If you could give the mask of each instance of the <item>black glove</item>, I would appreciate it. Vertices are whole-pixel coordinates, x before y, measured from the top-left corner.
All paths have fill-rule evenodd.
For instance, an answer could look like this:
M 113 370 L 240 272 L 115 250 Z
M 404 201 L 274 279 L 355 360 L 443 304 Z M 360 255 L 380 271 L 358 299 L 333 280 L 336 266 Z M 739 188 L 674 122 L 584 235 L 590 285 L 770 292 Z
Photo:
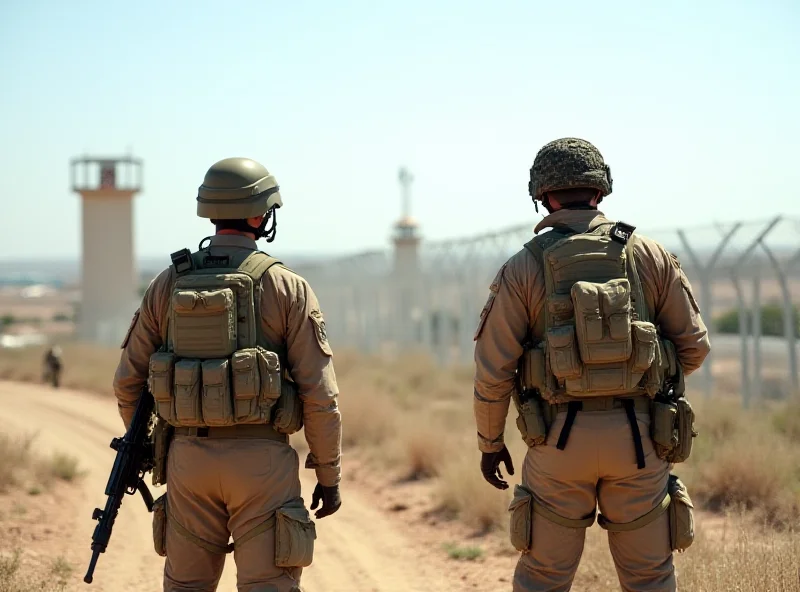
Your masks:
M 341 506 L 341 499 L 338 485 L 334 486 L 323 486 L 318 483 L 316 486 L 312 496 L 312 504 L 309 509 L 313 510 L 316 509 L 321 501 L 323 506 L 315 513 L 315 518 L 320 519 L 335 513 Z
M 508 450 L 505 445 L 501 451 L 492 453 L 483 453 L 481 461 L 481 471 L 485 479 L 496 488 L 503 490 L 508 489 L 508 483 L 503 480 L 503 476 L 499 468 L 500 463 L 504 461 L 508 475 L 514 475 L 513 461 Z

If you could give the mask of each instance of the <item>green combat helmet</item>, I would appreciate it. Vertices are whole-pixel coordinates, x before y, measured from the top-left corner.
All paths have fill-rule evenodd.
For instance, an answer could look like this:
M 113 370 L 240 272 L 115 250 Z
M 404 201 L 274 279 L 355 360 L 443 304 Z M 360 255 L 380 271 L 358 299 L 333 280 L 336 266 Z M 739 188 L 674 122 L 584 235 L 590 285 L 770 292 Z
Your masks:
M 592 188 L 601 192 L 600 200 L 612 192 L 612 179 L 610 169 L 597 148 L 589 142 L 578 138 L 562 138 L 546 144 L 537 154 L 530 170 L 529 193 L 535 202 L 542 201 L 542 197 L 546 192 L 576 188 Z
M 197 196 L 197 216 L 214 220 L 241 220 L 240 229 L 256 234 L 256 238 L 267 237 L 268 242 L 274 239 L 276 224 L 276 209 L 282 207 L 282 200 L 276 179 L 264 166 L 253 160 L 245 158 L 228 158 L 219 161 L 209 168 Z M 259 228 L 254 228 L 246 224 L 246 219 L 265 215 L 264 221 Z M 272 227 L 265 232 L 266 225 L 272 218 Z

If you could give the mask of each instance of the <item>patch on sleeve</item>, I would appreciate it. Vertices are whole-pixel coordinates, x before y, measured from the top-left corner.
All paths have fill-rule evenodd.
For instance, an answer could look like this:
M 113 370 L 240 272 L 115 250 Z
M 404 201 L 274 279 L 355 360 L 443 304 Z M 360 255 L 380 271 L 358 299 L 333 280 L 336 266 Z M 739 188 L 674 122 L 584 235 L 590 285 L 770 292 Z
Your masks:
M 140 309 L 137 309 L 134 314 L 130 325 L 120 347 L 121 349 L 125 349 L 130 339 L 132 333 L 135 327 L 138 322 L 140 315 Z
M 490 294 L 480 314 L 480 317 L 477 329 L 474 336 L 474 341 L 477 341 L 482 331 L 489 313 L 490 312 L 502 281 L 503 274 L 507 264 L 504 264 L 498 272 L 490 286 Z
M 314 332 L 319 346 L 323 353 L 328 356 L 332 356 L 332 351 L 328 340 L 325 321 L 321 311 L 317 310 L 312 310 L 308 315 L 314 326 Z
M 700 308 L 695 298 L 689 281 L 683 270 L 679 269 L 680 282 L 687 297 L 693 309 L 696 314 L 700 314 Z

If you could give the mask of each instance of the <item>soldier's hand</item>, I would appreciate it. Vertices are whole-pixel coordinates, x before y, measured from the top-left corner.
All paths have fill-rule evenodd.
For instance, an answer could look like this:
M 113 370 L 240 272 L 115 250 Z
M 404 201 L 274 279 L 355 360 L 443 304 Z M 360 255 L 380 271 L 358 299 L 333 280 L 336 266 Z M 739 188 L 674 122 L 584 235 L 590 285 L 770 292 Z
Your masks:
M 309 509 L 315 510 L 321 501 L 322 505 L 315 515 L 318 520 L 334 513 L 341 507 L 341 499 L 338 485 L 334 486 L 323 486 L 318 483 L 316 486 L 312 496 L 312 503 Z
M 504 446 L 501 451 L 492 453 L 483 453 L 481 461 L 481 471 L 484 477 L 490 484 L 499 489 L 504 490 L 508 488 L 508 483 L 504 479 L 499 467 L 501 462 L 504 462 L 507 471 L 509 475 L 514 475 L 514 469 L 512 459 L 508 449 Z

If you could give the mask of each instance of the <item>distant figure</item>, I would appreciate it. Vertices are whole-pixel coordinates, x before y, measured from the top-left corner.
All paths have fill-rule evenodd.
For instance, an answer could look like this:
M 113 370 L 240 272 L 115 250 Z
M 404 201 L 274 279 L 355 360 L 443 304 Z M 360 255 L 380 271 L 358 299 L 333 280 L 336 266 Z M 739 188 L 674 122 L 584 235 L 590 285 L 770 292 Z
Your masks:
M 43 362 L 44 367 L 43 378 L 43 382 L 51 384 L 54 388 L 58 388 L 60 383 L 60 376 L 63 365 L 61 348 L 57 345 L 56 345 L 49 348 L 45 354 Z
M 536 236 L 502 266 L 491 286 L 476 332 L 474 406 L 484 479 L 501 490 L 509 486 L 498 469 L 502 461 L 511 476 L 514 472 L 511 456 L 503 441 L 510 400 L 518 410 L 517 426 L 528 448 L 511 506 L 511 542 L 521 554 L 513 581 L 513 592 L 569 591 L 583 551 L 585 531 L 596 519 L 605 530 L 623 591 L 676 591 L 673 551 L 686 549 L 693 541 L 692 505 L 685 487 L 670 469 L 688 458 L 694 435 L 694 414 L 685 395 L 683 377 L 698 369 L 710 351 L 709 338 L 689 283 L 676 257 L 655 241 L 634 232 L 633 226 L 607 219 L 596 207 L 613 190 L 611 172 L 597 148 L 583 139 L 563 138 L 547 144 L 538 152 L 530 172 L 529 195 L 550 213 L 535 227 Z

